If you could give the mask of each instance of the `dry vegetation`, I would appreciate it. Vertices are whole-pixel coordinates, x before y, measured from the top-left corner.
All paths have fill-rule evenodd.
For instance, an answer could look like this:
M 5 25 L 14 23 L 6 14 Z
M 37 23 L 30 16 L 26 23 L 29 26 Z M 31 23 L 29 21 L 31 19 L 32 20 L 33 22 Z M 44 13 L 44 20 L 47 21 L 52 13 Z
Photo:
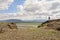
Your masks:
M 42 28 L 30 28 L 28 29 L 7 29 L 4 33 L 0 33 L 0 40 L 60 40 L 60 32 L 55 30 L 50 29 L 50 30 Z
M 26 29 L 22 28 L 17 28 L 19 29 L 14 28 L 14 29 L 7 28 L 2 32 L 4 33 L 0 33 L 0 40 L 60 40 L 60 31 L 52 29 L 53 28 L 49 29 L 46 29 L 48 25 L 46 25 L 51 22 L 49 22 L 47 23 L 43 23 L 45 24 L 41 25 L 45 27 L 36 28 L 30 27 L 32 28 L 24 28 Z M 55 21 L 53 22 L 55 23 Z M 6 23 L 5 24 L 6 26 Z M 55 25 L 56 25 L 57 24 L 55 24 Z M 50 24 L 50 26 L 51 26 L 51 25 Z M 54 26 L 54 28 L 55 28 L 55 27 Z
M 41 27 L 45 27 L 46 25 L 46 28 L 50 29 L 54 29 L 60 31 L 60 19 L 55 19 L 57 20 L 50 20 L 45 22 L 38 26 L 38 28 Z

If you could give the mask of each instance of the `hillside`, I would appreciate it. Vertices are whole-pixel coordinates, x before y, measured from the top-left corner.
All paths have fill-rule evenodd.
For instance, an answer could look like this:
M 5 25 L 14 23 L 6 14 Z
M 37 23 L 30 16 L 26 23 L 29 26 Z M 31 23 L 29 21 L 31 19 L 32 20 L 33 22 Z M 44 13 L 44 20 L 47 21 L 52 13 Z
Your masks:
M 60 19 L 56 19 L 54 20 L 49 20 L 45 22 L 44 22 L 38 27 L 44 27 L 45 26 L 50 29 L 55 29 L 60 30 Z
M 15 26 L 14 29 L 7 28 L 7 26 L 5 26 L 6 25 L 6 23 L 3 24 L 3 23 L 1 23 L 2 24 L 2 27 L 5 27 L 6 29 L 3 29 L 3 32 L 0 33 L 0 40 L 60 40 L 60 31 L 54 30 L 53 29 L 45 29 L 45 26 L 48 26 L 46 28 L 52 27 L 51 28 L 54 27 L 55 28 L 55 26 L 54 25 L 58 26 L 57 25 L 60 24 L 60 20 L 59 20 L 59 23 L 58 23 L 58 20 L 50 20 L 43 23 L 41 25 L 42 25 L 41 28 L 35 28 L 36 27 L 28 26 L 23 28 L 19 28 L 20 26 L 17 26 L 17 29 L 15 29 Z M 53 25 L 51 25 L 51 22 Z M 0 27 L 1 28 L 1 26 Z M 8 23 L 7 23 L 8 24 Z M 10 24 L 10 23 L 9 23 Z M 14 23 L 15 24 L 15 23 Z M 57 23 L 58 23 L 58 24 Z M 20 24 L 21 25 L 21 24 Z M 3 26 L 4 25 L 4 26 Z M 49 26 L 50 25 L 50 26 Z M 59 25 L 60 26 L 60 25 Z M 23 27 L 23 26 L 22 26 Z

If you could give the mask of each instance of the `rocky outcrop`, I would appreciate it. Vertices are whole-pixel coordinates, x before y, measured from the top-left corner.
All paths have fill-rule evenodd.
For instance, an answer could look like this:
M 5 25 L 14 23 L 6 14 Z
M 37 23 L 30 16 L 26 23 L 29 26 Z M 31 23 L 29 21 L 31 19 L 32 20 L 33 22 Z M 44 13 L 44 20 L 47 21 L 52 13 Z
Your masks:
M 7 29 L 17 29 L 16 23 L 10 22 L 12 23 L 8 23 L 4 22 L 6 23 L 0 23 L 0 33 L 1 33 Z
M 60 30 L 60 19 L 57 19 L 53 20 L 49 20 L 43 23 L 39 26 L 38 27 L 38 28 L 41 27 L 47 26 L 47 28 L 52 29 Z
M 16 23 L 11 22 L 13 23 L 9 23 L 7 26 L 11 29 L 17 29 Z

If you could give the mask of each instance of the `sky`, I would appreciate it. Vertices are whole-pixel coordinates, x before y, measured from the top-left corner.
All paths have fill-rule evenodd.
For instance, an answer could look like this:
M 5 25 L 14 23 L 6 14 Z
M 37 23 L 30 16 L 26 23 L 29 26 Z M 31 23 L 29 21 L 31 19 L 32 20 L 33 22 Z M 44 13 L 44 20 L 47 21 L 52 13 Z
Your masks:
M 13 0 L 13 2 L 11 2 L 11 5 L 10 3 L 8 9 L 2 10 L 0 10 L 0 13 L 13 13 L 17 12 L 17 5 L 22 5 L 24 2 L 24 0 Z M 4 1 L 5 0 L 3 0 L 3 1 Z M 6 1 L 7 1 L 8 0 L 6 0 Z
M 0 0 L 0 20 L 13 19 L 27 20 L 37 20 L 48 19 L 49 15 L 51 18 L 52 19 L 60 19 L 60 0 Z

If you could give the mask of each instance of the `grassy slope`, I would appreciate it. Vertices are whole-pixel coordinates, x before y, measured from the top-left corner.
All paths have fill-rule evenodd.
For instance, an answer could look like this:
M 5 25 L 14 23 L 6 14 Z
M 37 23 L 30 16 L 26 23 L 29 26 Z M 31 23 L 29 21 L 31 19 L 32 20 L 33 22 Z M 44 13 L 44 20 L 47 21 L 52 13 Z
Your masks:
M 16 29 L 11 29 L 13 30 L 9 29 L 7 29 L 3 32 L 5 33 L 0 33 L 0 40 L 60 40 L 60 32 L 55 30 L 49 29 L 45 29 L 45 27 L 40 27 L 42 28 L 33 28 L 23 29 L 25 28 L 21 29 L 22 28 Z M 35 23 L 29 23 L 30 24 L 37 24 Z M 22 24 L 23 24 L 23 23 L 22 22 Z M 28 24 L 28 23 L 27 23 L 27 24 Z
M 50 30 L 42 28 L 31 28 L 27 29 L 12 29 L 14 30 L 7 29 L 4 33 L 0 33 L 0 40 L 60 40 L 60 32 L 54 30 Z

